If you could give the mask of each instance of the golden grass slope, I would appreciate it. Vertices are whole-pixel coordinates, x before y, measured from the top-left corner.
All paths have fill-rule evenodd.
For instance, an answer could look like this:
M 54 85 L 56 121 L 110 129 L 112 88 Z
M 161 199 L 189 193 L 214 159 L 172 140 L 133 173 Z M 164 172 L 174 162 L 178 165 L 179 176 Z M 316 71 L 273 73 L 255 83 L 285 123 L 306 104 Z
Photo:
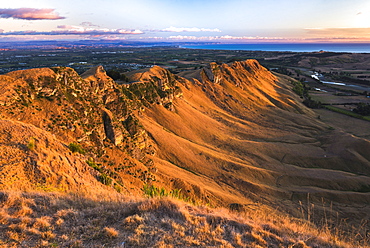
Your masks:
M 32 125 L 10 120 L 0 120 L 0 186 L 2 190 L 38 190 L 69 192 L 72 191 L 83 193 L 90 193 L 109 192 L 95 178 L 97 173 L 91 168 L 87 164 L 83 155 L 73 154 L 65 144 L 55 138 L 55 136 Z
M 211 64 L 209 68 L 199 71 L 195 79 L 191 79 L 180 85 L 184 97 L 173 100 L 174 111 L 170 111 L 156 104 L 148 108 L 140 120 L 157 145 L 158 158 L 152 158 L 159 164 L 158 168 L 161 173 L 174 180 L 190 194 L 198 195 L 195 185 L 199 186 L 206 199 L 222 199 L 216 203 L 226 205 L 231 203 L 248 204 L 255 202 L 260 202 L 274 207 L 278 206 L 298 216 L 299 202 L 310 200 L 317 206 L 319 220 L 323 216 L 322 210 L 331 202 L 343 218 L 351 217 L 356 222 L 369 218 L 370 193 L 369 188 L 370 165 L 369 142 L 335 130 L 319 121 L 314 113 L 301 104 L 299 99 L 291 90 L 289 81 L 277 78 L 254 61 L 248 61 L 225 65 Z
M 304 221 L 295 220 L 287 216 L 276 215 L 275 212 L 265 212 L 263 208 L 256 211 L 249 211 L 242 214 L 237 214 L 224 209 L 212 209 L 205 207 L 197 207 L 169 198 L 147 199 L 138 199 L 123 197 L 113 197 L 107 196 L 95 200 L 78 196 L 69 196 L 56 193 L 36 193 L 0 192 L 0 247 L 7 247 L 252 247 L 351 247 L 351 244 L 338 240 L 339 236 L 334 236 L 325 230 L 318 230 L 309 223 Z

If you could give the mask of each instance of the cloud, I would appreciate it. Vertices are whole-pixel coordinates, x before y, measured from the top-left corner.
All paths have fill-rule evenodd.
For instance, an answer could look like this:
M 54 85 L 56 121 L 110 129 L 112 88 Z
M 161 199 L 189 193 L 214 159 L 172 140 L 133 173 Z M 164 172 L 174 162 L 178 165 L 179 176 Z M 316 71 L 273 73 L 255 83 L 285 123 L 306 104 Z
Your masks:
M 79 25 L 86 27 L 101 27 L 98 25 L 96 25 L 91 22 L 83 22 Z
M 3 8 L 1 9 L 0 10 L 0 18 L 11 18 L 15 19 L 34 20 L 53 20 L 64 19 L 66 18 L 59 15 L 59 14 L 54 12 L 54 9 L 45 9 L 25 8 L 11 9 L 7 8 Z
M 262 37 L 254 36 L 256 37 L 244 36 L 232 36 L 228 35 L 220 36 L 203 36 L 199 37 L 197 36 L 175 35 L 177 36 L 161 37 L 144 37 L 143 39 L 153 40 L 157 40 L 186 41 L 202 41 L 221 42 L 225 41 L 233 43 L 252 42 L 288 42 L 293 40 L 291 38 L 275 37 Z
M 36 31 L 30 30 L 24 31 L 20 31 L 4 32 L 0 33 L 0 35 L 56 35 L 91 35 L 95 36 L 104 35 L 124 35 L 133 34 L 131 35 L 143 34 L 144 32 L 140 30 L 115 29 L 99 28 L 99 29 L 83 27 L 81 26 L 64 25 L 60 25 L 56 27 L 61 30 L 45 31 Z
M 176 36 L 171 36 L 167 38 L 170 40 L 201 40 L 201 37 L 191 36 L 185 36 L 180 35 Z
M 160 30 L 160 31 L 165 32 L 220 32 L 222 31 L 216 28 L 214 29 L 204 28 L 199 28 L 195 27 L 191 28 L 179 28 L 171 26 L 171 27 Z
M 314 36 L 327 37 L 332 37 L 345 38 L 352 37 L 352 38 L 356 37 L 369 38 L 370 36 L 370 28 L 306 28 L 305 30 L 307 34 Z
M 119 29 L 98 28 L 94 28 L 82 26 L 81 26 L 60 25 L 56 27 L 60 29 L 66 29 L 63 31 L 52 31 L 55 32 L 65 34 L 85 34 L 94 35 L 105 34 L 103 35 L 112 34 L 143 34 L 144 32 L 140 30 L 136 29 L 135 30 Z M 91 26 L 95 26 L 97 25 L 93 25 Z

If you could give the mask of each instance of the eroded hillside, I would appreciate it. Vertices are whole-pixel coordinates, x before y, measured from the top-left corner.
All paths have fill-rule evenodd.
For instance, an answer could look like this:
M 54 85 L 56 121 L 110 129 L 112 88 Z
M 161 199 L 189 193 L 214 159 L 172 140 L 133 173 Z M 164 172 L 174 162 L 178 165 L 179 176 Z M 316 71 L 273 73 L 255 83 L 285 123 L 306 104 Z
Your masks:
M 315 115 L 301 103 L 301 99 L 293 93 L 290 79 L 274 75 L 253 59 L 229 64 L 212 63 L 203 69 L 175 75 L 164 69 L 156 66 L 130 75 L 130 83 L 121 85 L 109 78 L 102 67 L 93 68 L 80 76 L 73 69 L 61 67 L 16 71 L 0 76 L 0 148 L 1 152 L 0 185 L 2 189 L 38 190 L 43 189 L 91 194 L 106 192 L 140 195 L 145 184 L 171 191 L 181 192 L 182 198 L 194 203 L 243 209 L 276 208 L 295 217 L 308 218 L 318 222 L 329 215 L 331 220 L 350 217 L 351 224 L 358 224 L 363 220 L 369 220 L 370 207 L 370 142 L 357 138 L 325 125 Z M 330 208 L 330 214 L 324 210 Z

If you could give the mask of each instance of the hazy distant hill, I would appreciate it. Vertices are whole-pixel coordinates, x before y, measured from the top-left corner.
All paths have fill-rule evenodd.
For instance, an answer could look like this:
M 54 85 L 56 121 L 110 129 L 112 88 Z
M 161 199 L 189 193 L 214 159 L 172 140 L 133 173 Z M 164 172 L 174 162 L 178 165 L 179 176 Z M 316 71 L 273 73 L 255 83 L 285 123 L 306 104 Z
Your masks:
M 0 213 L 2 246 L 24 243 L 26 247 L 49 245 L 97 247 L 105 243 L 112 248 L 125 242 L 131 247 L 155 246 L 159 247 L 182 246 L 266 247 L 284 245 L 335 247 L 332 237 L 323 240 L 318 233 L 307 233 L 306 239 L 297 234 L 299 228 L 290 227 L 283 231 L 283 216 L 302 218 L 335 230 L 342 219 L 347 219 L 347 224 L 362 225 L 362 232 L 368 230 L 370 210 L 370 142 L 350 135 L 323 124 L 312 111 L 303 105 L 300 98 L 292 90 L 292 79 L 271 73 L 253 59 L 229 64 L 212 63 L 205 68 L 176 75 L 158 66 L 131 73 L 127 84 L 118 84 L 111 79 L 100 65 L 79 76 L 73 69 L 62 67 L 35 69 L 11 72 L 0 77 L 0 187 L 5 192 L 0 195 L 2 209 Z M 121 195 L 142 196 L 143 192 L 151 196 L 168 195 L 196 205 L 227 208 L 244 213 L 261 212 L 261 216 L 269 212 L 281 222 L 275 229 L 263 232 L 253 225 L 248 225 L 237 217 L 207 212 L 167 200 L 148 200 L 137 203 L 128 203 Z M 151 229 L 149 237 L 144 238 L 145 227 L 160 225 L 159 231 L 177 230 L 174 240 L 161 238 L 164 234 Z M 93 230 L 86 226 L 72 232 L 67 227 L 85 222 L 100 227 L 95 238 Z M 205 232 L 213 238 L 203 238 L 189 227 L 194 226 L 209 226 Z M 98 208 L 108 217 L 99 223 L 99 217 L 83 218 Z M 52 195 L 15 194 L 19 191 L 53 191 Z M 61 211 L 76 218 L 56 224 Z M 81 198 L 68 198 L 64 193 L 78 194 Z M 41 220 L 45 214 L 45 222 L 36 228 L 37 218 Z M 360 231 L 358 238 L 364 242 L 368 241 Z M 179 220 L 183 221 L 184 230 L 180 231 Z M 229 226 L 236 226 L 233 234 Z M 118 207 L 120 201 L 126 209 Z M 187 240 L 189 236 L 195 237 L 193 241 Z M 46 212 L 39 209 L 42 203 Z M 79 236 L 78 232 L 90 234 Z M 160 215 L 150 216 L 159 211 Z M 273 223 L 270 218 L 266 223 Z M 163 218 L 162 211 L 167 212 Z

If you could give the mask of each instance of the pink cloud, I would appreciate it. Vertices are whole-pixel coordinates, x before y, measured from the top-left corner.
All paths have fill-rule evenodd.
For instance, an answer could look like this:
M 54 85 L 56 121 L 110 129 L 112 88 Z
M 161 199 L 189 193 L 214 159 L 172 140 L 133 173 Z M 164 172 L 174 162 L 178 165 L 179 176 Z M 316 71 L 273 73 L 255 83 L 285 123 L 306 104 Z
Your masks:
M 347 38 L 370 38 L 370 28 L 306 28 L 305 30 L 307 34 L 312 35 L 310 36 L 326 37 Z
M 65 29 L 62 31 L 52 31 L 53 33 L 72 34 L 88 34 L 95 35 L 120 34 L 143 34 L 144 32 L 140 30 L 134 30 L 118 29 L 98 28 L 94 28 L 81 26 L 61 25 L 60 25 L 56 27 L 60 29 Z
M 93 36 L 106 35 L 134 35 L 143 34 L 144 32 L 140 30 L 115 29 L 101 28 L 95 28 L 79 26 L 69 25 L 60 25 L 56 27 L 60 30 L 44 31 L 39 31 L 29 30 L 19 31 L 3 32 L 2 33 L 0 29 L 0 36 L 11 35 L 18 35 L 16 36 L 25 35 L 89 35 Z
M 217 28 L 213 29 L 205 28 L 196 28 L 198 27 L 187 28 L 179 27 L 181 28 L 171 26 L 171 27 L 160 30 L 160 31 L 167 32 L 220 32 L 222 31 Z
M 54 9 L 45 9 L 25 8 L 11 9 L 7 8 L 3 8 L 1 9 L 0 10 L 0 18 L 11 18 L 15 19 L 34 20 L 53 20 L 64 19 L 66 18 L 59 15 L 59 14 L 54 12 Z

